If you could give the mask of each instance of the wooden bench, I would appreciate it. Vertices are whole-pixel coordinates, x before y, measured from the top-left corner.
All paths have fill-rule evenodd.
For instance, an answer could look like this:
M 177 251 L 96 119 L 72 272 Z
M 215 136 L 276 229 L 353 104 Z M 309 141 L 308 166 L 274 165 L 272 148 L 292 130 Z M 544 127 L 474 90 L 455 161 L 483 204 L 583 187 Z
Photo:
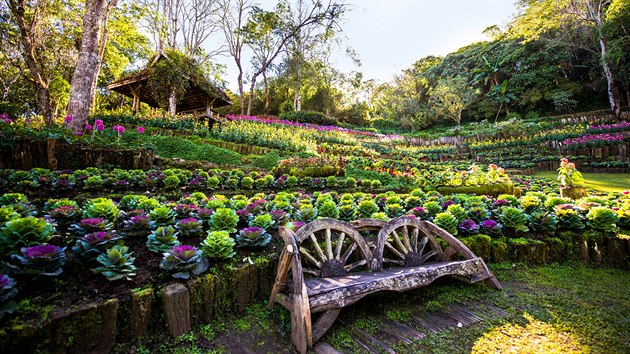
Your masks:
M 280 234 L 285 244 L 280 257 L 276 279 L 269 302 L 270 309 L 277 302 L 290 311 L 292 329 L 291 338 L 298 351 L 304 354 L 331 327 L 343 307 L 354 303 L 369 294 L 380 291 L 389 290 L 400 292 L 425 286 L 444 275 L 463 277 L 472 283 L 483 281 L 490 287 L 501 290 L 501 285 L 488 269 L 485 263 L 457 239 L 431 222 L 423 221 L 411 216 L 402 216 L 386 222 L 370 219 L 363 219 L 348 223 L 332 219 L 320 219 L 304 225 L 296 232 L 280 226 Z M 311 316 L 316 313 L 321 313 L 313 325 Z

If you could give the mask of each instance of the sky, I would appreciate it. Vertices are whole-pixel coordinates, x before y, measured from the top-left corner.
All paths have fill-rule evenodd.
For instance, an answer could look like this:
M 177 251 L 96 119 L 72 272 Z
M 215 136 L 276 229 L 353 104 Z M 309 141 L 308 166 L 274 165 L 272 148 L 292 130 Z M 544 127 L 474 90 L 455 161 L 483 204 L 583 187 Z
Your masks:
M 471 43 L 489 39 L 481 33 L 489 26 L 506 24 L 516 12 L 515 0 L 345 0 L 350 7 L 341 26 L 343 41 L 357 52 L 362 64 L 359 68 L 345 55 L 345 47 L 333 54 L 333 65 L 343 72 L 360 71 L 365 79 L 374 79 L 380 82 L 390 81 L 404 69 L 409 68 L 416 60 L 429 55 L 445 55 Z M 218 60 L 227 66 L 226 80 L 230 89 L 236 90 L 236 69 L 231 56 Z M 261 1 L 263 8 L 271 9 L 276 1 Z

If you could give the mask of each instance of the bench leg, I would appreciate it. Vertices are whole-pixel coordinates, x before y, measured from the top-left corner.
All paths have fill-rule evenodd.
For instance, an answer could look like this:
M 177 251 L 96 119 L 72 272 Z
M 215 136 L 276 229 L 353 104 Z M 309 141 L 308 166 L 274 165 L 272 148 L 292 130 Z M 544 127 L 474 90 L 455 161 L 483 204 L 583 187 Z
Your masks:
M 336 319 L 341 309 L 332 309 L 334 310 L 329 310 L 325 312 L 321 315 L 313 326 L 313 330 L 312 339 L 313 343 L 317 342 L 325 333 L 332 325 Z
M 292 299 L 291 322 L 292 329 L 291 336 L 292 341 L 299 353 L 306 353 L 308 349 L 312 347 L 312 337 L 311 316 L 307 293 L 306 292 L 306 287 L 303 283 L 301 293 L 291 295 Z

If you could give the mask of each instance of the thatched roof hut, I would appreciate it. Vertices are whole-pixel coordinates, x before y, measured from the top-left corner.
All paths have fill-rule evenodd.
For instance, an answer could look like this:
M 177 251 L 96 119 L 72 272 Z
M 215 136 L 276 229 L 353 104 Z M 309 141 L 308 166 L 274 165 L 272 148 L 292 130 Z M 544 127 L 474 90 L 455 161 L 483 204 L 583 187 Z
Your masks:
M 212 118 L 216 116 L 215 108 L 233 104 L 225 92 L 210 82 L 206 81 L 202 83 L 189 77 L 190 85 L 179 102 L 176 107 L 176 113 L 188 114 L 192 114 L 201 118 Z M 158 108 L 159 104 L 152 93 L 148 88 L 147 83 L 151 75 L 152 68 L 158 61 L 170 59 L 163 53 L 158 53 L 147 65 L 146 67 L 134 73 L 129 74 L 114 82 L 108 85 L 108 89 L 124 95 L 133 98 L 133 108 L 134 112 L 138 110 L 141 101 L 154 108 Z

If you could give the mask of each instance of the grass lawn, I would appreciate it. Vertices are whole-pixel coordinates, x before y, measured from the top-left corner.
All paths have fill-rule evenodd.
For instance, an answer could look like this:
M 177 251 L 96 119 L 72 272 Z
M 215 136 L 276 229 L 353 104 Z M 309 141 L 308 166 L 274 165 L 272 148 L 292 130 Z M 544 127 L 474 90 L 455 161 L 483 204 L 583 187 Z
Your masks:
M 366 298 L 353 305 L 343 309 L 338 319 L 322 340 L 343 352 L 354 353 L 366 352 L 352 339 L 358 330 L 386 342 L 398 353 L 626 353 L 630 352 L 630 338 L 628 334 L 630 323 L 630 271 L 609 268 L 593 268 L 580 265 L 552 265 L 532 267 L 520 264 L 491 264 L 490 267 L 504 287 L 503 291 L 493 290 L 483 285 L 469 285 L 453 279 L 440 279 L 430 286 L 404 293 L 382 292 Z M 118 353 L 155 353 L 237 353 L 246 352 L 269 353 L 294 353 L 289 337 L 290 323 L 288 312 L 278 305 L 269 312 L 262 303 L 251 305 L 246 313 L 198 327 L 195 331 L 176 340 L 170 340 L 163 337 L 147 338 L 132 346 L 121 344 L 114 350 Z M 436 333 L 428 332 L 414 324 L 412 317 L 419 313 L 435 313 L 446 312 L 455 305 L 482 309 L 486 306 L 498 307 L 507 311 L 507 316 L 486 320 L 458 328 L 444 329 Z M 405 343 L 383 336 L 383 323 L 394 321 L 427 332 L 426 337 Z
M 607 192 L 621 192 L 625 190 L 630 190 L 630 174 L 621 174 L 599 173 L 583 173 L 586 188 Z M 552 171 L 538 171 L 534 176 L 557 180 L 557 173 Z

